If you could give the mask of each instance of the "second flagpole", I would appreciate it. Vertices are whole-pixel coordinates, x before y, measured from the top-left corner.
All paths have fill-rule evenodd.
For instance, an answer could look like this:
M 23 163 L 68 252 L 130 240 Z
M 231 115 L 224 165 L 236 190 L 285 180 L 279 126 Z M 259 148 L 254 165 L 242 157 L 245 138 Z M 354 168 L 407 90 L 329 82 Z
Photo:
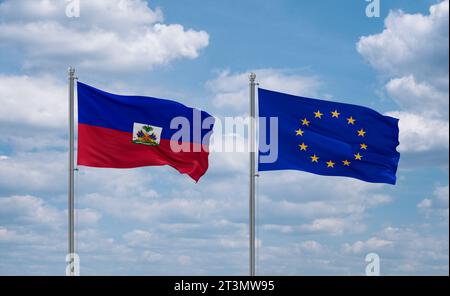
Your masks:
M 250 97 L 250 134 L 249 138 L 250 142 L 250 177 L 249 204 L 249 239 L 250 261 L 249 259 L 250 267 L 250 276 L 256 276 L 255 259 L 256 242 L 255 231 L 255 194 L 256 188 L 255 184 L 256 172 L 255 154 L 256 146 L 256 101 L 255 97 L 256 89 L 256 82 L 255 84 L 256 76 L 255 72 L 249 75 Z
M 68 70 L 69 78 L 69 169 L 68 192 L 68 234 L 69 270 L 68 275 L 73 276 L 76 274 L 75 265 L 75 212 L 74 205 L 75 207 L 74 198 L 74 169 L 75 171 L 74 162 L 74 107 L 75 78 L 75 69 L 70 66 Z

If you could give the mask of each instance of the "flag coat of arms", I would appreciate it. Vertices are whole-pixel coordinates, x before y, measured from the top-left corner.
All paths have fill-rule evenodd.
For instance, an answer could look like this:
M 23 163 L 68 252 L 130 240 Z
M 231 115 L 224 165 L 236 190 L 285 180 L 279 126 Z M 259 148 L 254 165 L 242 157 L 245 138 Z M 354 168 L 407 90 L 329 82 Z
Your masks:
M 265 139 L 260 138 L 260 142 L 272 138 L 270 134 L 274 132 L 278 132 L 278 156 L 275 161 L 269 162 L 261 160 L 270 153 L 261 149 L 266 143 L 260 143 L 259 171 L 286 170 L 299 170 L 321 175 L 334 176 L 346 176 L 369 182 L 396 184 L 396 173 L 400 156 L 396 149 L 399 144 L 399 136 L 398 119 L 383 115 L 369 108 L 354 105 L 294 96 L 259 88 L 258 94 L 259 104 L 259 116 L 263 118 L 278 117 L 278 131 L 270 130 L 270 125 L 266 124 Z
M 167 165 L 171 166 L 183 174 L 187 174 L 197 182 L 208 170 L 209 138 L 212 133 L 214 120 L 208 113 L 191 108 L 174 101 L 148 97 L 126 96 L 111 94 L 82 83 L 78 81 L 77 85 L 78 101 L 78 154 L 77 161 L 78 165 L 94 167 L 111 168 L 132 168 L 146 166 L 158 166 Z M 175 118 L 184 118 L 189 125 L 189 139 L 182 138 L 183 143 L 176 142 L 178 147 L 182 145 L 189 147 L 180 151 L 174 151 L 171 145 L 172 137 L 178 130 L 171 128 L 171 121 Z M 200 137 L 194 137 L 195 117 L 194 109 L 200 115 L 197 119 L 200 123 Z M 201 122 L 210 117 L 212 123 L 209 128 L 202 128 Z

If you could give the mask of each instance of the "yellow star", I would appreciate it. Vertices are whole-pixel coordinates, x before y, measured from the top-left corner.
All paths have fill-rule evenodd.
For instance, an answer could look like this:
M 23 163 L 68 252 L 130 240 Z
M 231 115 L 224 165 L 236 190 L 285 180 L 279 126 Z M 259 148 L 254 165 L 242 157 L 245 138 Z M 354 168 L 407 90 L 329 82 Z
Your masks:
M 367 150 L 368 146 L 364 143 L 360 144 L 362 150 Z
M 365 137 L 366 133 L 367 132 L 362 129 L 358 131 L 358 136 L 363 137 Z
M 336 110 L 332 112 L 331 113 L 333 118 L 339 118 L 340 113 Z
M 355 156 L 355 160 L 362 160 L 362 155 L 359 153 L 358 153 L 353 156 Z
M 306 118 L 302 120 L 302 125 L 310 126 L 309 125 L 310 123 Z
M 299 129 L 297 130 L 296 131 L 296 136 L 303 136 L 304 132 L 303 130 Z
M 334 168 L 335 163 L 334 162 L 330 160 L 331 161 L 329 161 L 326 163 L 328 168 Z
M 320 111 L 319 109 L 317 112 L 314 112 L 315 116 L 315 118 L 317 118 L 321 119 L 323 115 Z
M 352 116 L 349 118 L 347 118 L 348 124 L 350 124 L 354 125 L 356 121 Z
M 301 143 L 303 144 L 299 145 L 301 151 L 307 151 L 308 145 L 304 144 L 306 143 Z
M 350 166 L 351 162 L 347 160 L 344 160 L 343 163 L 344 166 Z
M 312 160 L 312 162 L 318 163 L 319 157 L 314 154 L 314 155 L 310 157 Z

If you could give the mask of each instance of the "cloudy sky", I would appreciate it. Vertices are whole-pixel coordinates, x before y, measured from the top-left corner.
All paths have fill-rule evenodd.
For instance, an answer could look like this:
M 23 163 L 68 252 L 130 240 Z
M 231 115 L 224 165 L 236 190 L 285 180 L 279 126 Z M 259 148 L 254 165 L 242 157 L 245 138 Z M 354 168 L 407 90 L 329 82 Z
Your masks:
M 449 268 L 449 112 L 449 0 L 381 0 L 381 18 L 366 18 L 364 0 L 342 1 L 273 1 L 81 0 L 80 18 L 67 18 L 66 13 L 67 0 L 0 0 L 0 275 L 64 275 L 67 244 L 67 66 L 74 65 L 81 81 L 112 92 L 172 98 L 220 117 L 246 115 L 248 107 L 247 88 L 249 71 L 255 71 L 262 87 L 300 95 L 363 105 L 400 118 L 401 140 L 401 158 L 396 186 L 373 184 L 347 178 L 318 176 L 294 171 L 263 173 L 258 181 L 258 238 L 257 273 L 268 275 L 304 275 L 365 274 L 365 254 L 372 252 L 380 254 L 382 274 L 449 274 Z M 215 153 L 210 156 L 210 169 L 198 185 L 168 166 L 127 170 L 80 168 L 76 175 L 77 247 L 81 260 L 81 273 L 85 275 L 200 275 L 244 275 L 248 273 L 248 212 L 247 155 L 242 153 Z

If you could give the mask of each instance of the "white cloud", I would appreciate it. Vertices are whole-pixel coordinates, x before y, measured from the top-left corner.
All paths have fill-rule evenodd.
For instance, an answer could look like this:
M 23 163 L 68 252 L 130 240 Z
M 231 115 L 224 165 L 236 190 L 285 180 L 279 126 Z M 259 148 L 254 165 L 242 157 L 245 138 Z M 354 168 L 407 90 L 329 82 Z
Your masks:
M 113 258 L 118 261 L 122 262 L 135 262 L 136 259 L 132 249 L 111 237 L 107 236 L 101 231 L 94 228 L 82 229 L 84 230 L 77 231 L 76 235 L 78 254 L 79 252 L 81 258 L 90 259 L 94 262 L 109 261 Z M 83 266 L 90 265 L 86 261 Z
M 300 248 L 307 251 L 318 252 L 323 251 L 324 247 L 319 243 L 315 241 L 309 240 L 311 241 L 306 241 L 301 243 L 300 246 Z
M 362 37 L 357 44 L 357 50 L 371 65 L 389 79 L 386 85 L 386 90 L 389 95 L 399 106 L 401 110 L 388 113 L 400 119 L 401 144 L 399 149 L 404 152 L 416 152 L 433 151 L 441 149 L 448 149 L 449 133 L 448 113 L 449 99 L 449 31 L 448 27 L 449 19 L 449 1 L 445 0 L 430 7 L 429 15 L 417 14 L 409 14 L 402 11 L 391 11 L 385 22 L 385 30 L 381 33 Z
M 18 233 L 17 231 L 8 229 L 8 228 L 0 226 L 0 243 L 10 243 L 17 244 L 32 243 L 36 243 L 39 238 L 32 234 L 28 233 Z
M 379 184 L 372 184 L 348 178 L 341 178 L 317 176 L 300 172 L 261 172 L 259 179 L 261 185 L 258 190 L 262 193 L 258 196 L 258 215 L 263 218 L 263 228 L 268 236 L 272 232 L 284 234 L 301 233 L 308 235 L 318 234 L 338 236 L 349 234 L 356 234 L 364 232 L 367 228 L 365 218 L 371 213 L 372 209 L 391 203 L 392 197 L 381 192 L 387 187 Z
M 101 219 L 102 215 L 101 213 L 95 210 L 89 208 L 86 208 L 82 209 L 76 209 L 75 212 L 75 217 L 77 225 L 78 226 L 82 226 L 91 225 L 96 223 Z
M 149 196 L 143 184 L 154 184 L 154 178 L 148 178 L 146 171 L 142 171 L 137 174 L 130 175 L 121 171 L 111 172 L 83 169 L 87 173 L 78 180 L 86 189 L 80 195 L 80 204 L 86 207 L 91 207 L 105 214 L 122 219 L 138 221 L 151 227 L 156 221 L 160 223 L 170 223 L 170 228 L 165 227 L 163 232 L 172 231 L 177 224 L 185 225 L 179 233 L 196 233 L 205 227 L 212 227 L 211 223 L 225 219 L 234 223 L 246 218 L 247 201 L 245 197 L 247 193 L 246 183 L 241 182 L 246 170 L 235 170 L 231 179 L 218 174 L 205 179 L 204 186 L 199 187 L 180 179 L 177 186 L 172 184 L 170 189 L 163 184 L 159 187 L 152 187 L 155 192 Z M 288 232 L 329 233 L 335 235 L 360 232 L 366 229 L 362 219 L 372 208 L 391 202 L 391 197 L 377 192 L 384 186 L 348 179 L 319 177 L 307 174 L 288 172 L 261 176 L 261 191 L 265 194 L 258 197 L 259 213 L 265 219 L 264 224 L 289 225 L 280 231 Z M 284 188 L 281 198 L 279 187 Z M 188 223 L 200 223 L 200 225 L 192 225 Z M 216 170 L 220 171 L 222 167 L 218 166 Z M 210 221 L 207 225 L 203 221 Z M 223 229 L 227 225 L 218 227 Z M 351 193 L 347 188 L 352 188 Z
M 295 95 L 310 96 L 315 96 L 320 85 L 319 80 L 315 77 L 309 77 L 292 74 L 287 71 L 279 69 L 256 69 L 256 70 L 240 73 L 232 73 L 229 71 L 223 71 L 214 79 L 207 82 L 207 87 L 216 94 L 215 95 L 213 102 L 216 107 L 221 108 L 230 108 L 238 111 L 245 112 L 248 105 L 248 76 L 251 71 L 257 74 L 257 80 L 261 85 L 261 87 L 277 91 L 290 93 Z
M 131 246 L 148 246 L 148 245 L 151 241 L 153 239 L 153 235 L 149 232 L 144 230 L 135 230 L 126 233 L 123 235 L 123 239 Z
M 391 201 L 391 197 L 377 192 L 386 187 L 385 185 L 368 183 L 349 178 L 342 178 L 318 176 L 299 172 L 262 172 L 260 178 L 261 186 L 261 190 L 264 194 L 261 199 L 261 206 L 267 203 L 267 208 L 276 209 L 286 215 L 293 214 L 308 217 L 321 217 L 336 214 L 342 214 L 347 215 L 351 213 L 360 213 L 369 208 L 388 203 Z M 284 187 L 284 193 L 282 197 L 277 194 L 280 186 Z M 275 205 L 270 203 L 270 201 L 275 201 L 279 203 L 280 209 Z M 293 205 L 294 201 L 297 205 L 303 207 L 303 211 Z M 264 199 L 264 197 L 271 198 L 273 195 L 274 199 Z
M 357 45 L 358 52 L 366 58 L 372 66 L 382 71 L 394 76 L 407 76 L 412 73 L 421 73 L 420 78 L 424 78 L 429 75 L 436 77 L 440 75 L 446 75 L 448 78 L 448 57 L 449 45 L 448 41 L 449 31 L 448 27 L 449 19 L 449 1 L 445 0 L 436 5 L 430 6 L 430 15 L 414 14 L 408 14 L 402 11 L 391 11 L 385 21 L 385 28 L 382 33 L 368 36 L 361 37 Z
M 353 243 L 346 243 L 342 245 L 342 250 L 346 255 L 347 262 L 355 260 L 360 263 L 366 253 L 375 252 L 380 256 L 382 262 L 381 271 L 383 275 L 388 275 L 403 274 L 407 275 L 428 273 L 431 274 L 448 274 L 448 230 L 446 235 L 437 235 L 433 232 L 437 225 L 414 225 L 413 228 L 404 227 L 400 228 L 388 226 L 384 228 L 366 241 L 360 240 Z
M 355 221 L 351 221 L 347 219 L 333 218 L 323 218 L 319 219 L 314 219 L 311 223 L 299 226 L 301 231 L 317 233 L 327 233 L 333 235 L 341 235 L 345 232 L 356 233 L 365 231 L 366 226 L 362 224 Z
M 379 251 L 380 250 L 390 246 L 393 244 L 391 241 L 375 238 L 377 237 L 373 237 L 364 242 L 362 241 L 358 241 L 353 244 L 344 244 L 343 247 L 344 252 L 351 253 L 360 254 L 364 252 L 368 253 L 369 252 Z
M 3 124 L 11 124 L 20 125 L 24 130 L 26 125 L 41 128 L 63 128 L 67 126 L 67 111 L 68 106 L 67 99 L 67 86 L 61 83 L 49 76 L 34 77 L 24 76 L 8 76 L 0 75 L 0 103 L 2 107 L 0 109 L 0 122 Z
M 389 112 L 386 114 L 400 119 L 399 123 L 400 135 L 400 142 L 399 151 L 403 152 L 407 151 L 416 152 L 428 151 L 434 149 L 449 149 L 449 122 L 447 121 L 437 119 L 424 115 L 408 112 L 396 111 L 394 112 Z
M 15 196 L 4 197 L 0 197 L 0 213 L 2 217 L 1 221 L 5 226 L 10 224 L 14 226 L 25 225 L 32 227 L 48 226 L 48 227 L 56 229 L 61 228 L 65 222 L 65 217 L 67 217 L 67 211 L 58 209 L 49 202 L 41 198 L 29 195 L 13 195 Z M 98 211 L 88 208 L 77 208 L 75 214 L 77 227 L 85 227 L 96 223 L 100 220 L 102 215 Z
M 422 233 L 410 228 L 403 228 L 387 227 L 379 233 L 380 238 L 393 242 L 392 253 L 387 253 L 384 257 L 381 255 L 383 262 L 390 270 L 392 274 L 400 273 L 415 274 L 422 270 L 426 269 L 435 274 L 448 274 L 448 262 L 449 258 L 448 239 L 448 234 L 443 236 L 436 236 L 430 233 L 433 229 L 424 229 Z M 397 252 L 394 250 L 401 250 L 401 252 Z
M 447 118 L 448 122 L 448 105 L 449 101 L 448 92 L 439 90 L 435 87 L 427 82 L 428 81 L 417 82 L 413 75 L 409 75 L 401 78 L 396 78 L 389 81 L 386 86 L 387 92 L 399 105 L 404 110 L 409 110 L 418 113 L 426 114 L 430 118 Z
M 439 186 L 435 189 L 434 193 L 435 201 L 436 199 L 436 204 L 441 207 L 448 208 L 449 206 L 449 187 L 448 185 L 446 186 Z
M 182 198 L 150 200 L 145 200 L 141 198 L 129 198 L 125 199 L 112 196 L 107 196 L 96 193 L 81 197 L 84 204 L 88 204 L 94 207 L 101 209 L 106 212 L 122 219 L 129 219 L 141 221 L 163 221 L 168 220 L 174 221 L 176 220 L 181 221 L 198 220 L 204 217 L 212 215 L 220 209 L 220 203 L 214 199 L 204 199 Z
M 436 186 L 433 192 L 432 197 L 423 199 L 420 203 L 416 204 L 419 211 L 426 215 L 427 217 L 436 216 L 444 220 L 444 221 L 448 226 L 449 212 L 449 186 L 448 185 L 444 186 Z
M 366 225 L 358 221 L 352 221 L 352 219 L 336 218 L 318 218 L 320 219 L 315 219 L 309 223 L 300 225 L 288 225 L 266 224 L 261 226 L 263 230 L 279 232 L 283 234 L 302 233 L 322 234 L 326 234 L 335 236 L 338 235 L 342 235 L 346 233 L 360 233 L 366 231 Z
M 152 10 L 144 0 L 114 0 L 104 1 L 98 0 L 82 1 L 80 18 L 72 19 L 65 17 L 65 2 L 55 0 L 40 0 L 18 1 L 7 0 L 0 5 L 0 19 L 6 20 L 0 24 L 0 44 L 7 44 L 20 47 L 25 55 L 24 67 L 47 67 L 71 63 L 77 67 L 107 71 L 144 70 L 181 58 L 196 59 L 199 55 L 199 51 L 207 46 L 209 42 L 209 36 L 205 31 L 185 30 L 181 24 L 167 24 L 159 23 L 163 20 L 161 9 Z
M 222 238 L 219 240 L 219 244 L 223 247 L 229 249 L 237 249 L 235 248 L 242 249 L 246 249 L 244 248 L 248 247 L 248 240 L 244 237 L 240 236 L 242 237 L 236 238 L 237 237 L 231 238 Z
M 0 210 L 1 216 L 5 217 L 7 216 L 11 218 L 7 223 L 11 223 L 15 222 L 29 224 L 38 226 L 43 225 L 54 227 L 60 226 L 63 220 L 62 212 L 59 211 L 55 208 L 45 203 L 42 199 L 32 196 L 27 195 L 25 196 L 13 196 L 0 198 Z
M 84 27 L 95 26 L 108 26 L 111 28 L 126 28 L 133 27 L 137 24 L 151 24 L 157 22 L 163 21 L 163 15 L 160 7 L 154 10 L 150 9 L 145 1 L 135 0 L 110 0 L 106 1 L 98 0 L 80 0 L 80 10 L 82 19 L 88 19 L 93 23 L 83 23 L 77 24 Z M 23 0 L 21 1 L 4 1 L 0 6 L 0 14 L 7 20 L 16 20 L 20 17 L 22 20 L 49 19 L 56 19 L 60 21 L 67 19 L 66 13 L 67 1 L 43 0 Z
M 0 176 L 2 172 L 15 170 L 14 174 L 4 176 L 5 179 L 10 179 L 14 175 L 20 174 L 34 176 L 34 163 L 38 162 L 42 165 L 40 169 L 43 179 L 34 179 L 39 182 L 44 181 L 47 175 L 55 173 L 51 170 L 43 172 L 44 167 L 49 167 L 50 163 L 45 163 L 39 158 L 28 155 L 18 155 L 23 152 L 36 152 L 48 149 L 61 151 L 68 148 L 67 134 L 68 124 L 68 109 L 67 86 L 54 78 L 46 75 L 34 76 L 0 75 L 0 135 L 1 133 L 0 144 L 10 148 L 13 153 L 6 161 L 11 167 L 0 167 Z M 47 151 L 42 157 L 54 164 Z M 28 158 L 26 163 L 22 163 L 19 168 L 18 159 Z
M 277 231 L 284 234 L 288 234 L 293 232 L 295 231 L 295 227 L 291 225 L 284 225 L 268 224 L 264 224 L 266 225 L 262 225 L 262 229 L 272 231 Z
M 145 261 L 153 263 L 158 262 L 160 262 L 163 258 L 164 257 L 160 254 L 149 250 L 145 250 L 144 252 L 143 250 L 142 257 L 143 257 Z
M 30 153 L 14 155 L 2 161 L 2 165 L 0 165 L 0 187 L 6 190 L 13 190 L 16 192 L 66 192 L 66 173 L 67 153 L 54 152 L 50 153 L 46 152 L 36 152 Z
M 373 207 L 381 205 L 385 205 L 390 203 L 392 202 L 392 198 L 388 195 L 382 194 L 372 194 L 365 199 L 365 204 L 366 202 L 367 207 Z
M 418 208 L 422 210 L 423 209 L 427 209 L 431 208 L 431 207 L 433 203 L 431 199 L 425 198 L 427 199 L 424 199 L 418 204 L 417 205 Z

